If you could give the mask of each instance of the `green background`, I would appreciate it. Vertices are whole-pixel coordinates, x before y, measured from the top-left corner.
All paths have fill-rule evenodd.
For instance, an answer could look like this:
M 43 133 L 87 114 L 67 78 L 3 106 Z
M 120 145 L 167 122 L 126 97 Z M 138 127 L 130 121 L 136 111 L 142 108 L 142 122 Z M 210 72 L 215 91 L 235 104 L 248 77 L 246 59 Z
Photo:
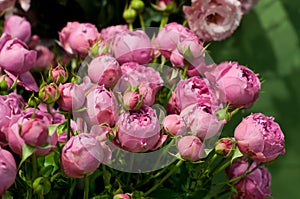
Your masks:
M 285 135 L 286 154 L 278 158 L 272 164 L 268 165 L 272 175 L 271 189 L 275 199 L 288 198 L 300 198 L 300 139 L 300 78 L 300 1 L 274 0 L 260 0 L 254 9 L 243 17 L 241 24 L 233 36 L 226 40 L 219 42 L 213 42 L 209 48 L 212 57 L 216 63 L 227 60 L 237 61 L 241 64 L 246 65 L 258 73 L 263 80 L 262 91 L 258 100 L 251 109 L 242 114 L 246 116 L 249 112 L 262 112 L 267 115 L 275 117 L 275 121 L 279 123 Z M 241 117 L 237 117 L 234 122 L 238 122 Z

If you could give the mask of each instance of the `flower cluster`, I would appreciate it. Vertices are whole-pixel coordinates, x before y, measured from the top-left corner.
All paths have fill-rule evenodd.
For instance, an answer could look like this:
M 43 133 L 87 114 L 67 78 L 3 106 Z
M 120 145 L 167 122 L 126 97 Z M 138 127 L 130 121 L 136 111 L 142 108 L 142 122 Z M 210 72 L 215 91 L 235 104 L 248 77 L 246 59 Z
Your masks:
M 76 186 L 80 190 L 84 189 L 84 199 L 90 195 L 109 198 L 145 198 L 156 192 L 161 185 L 169 189 L 177 189 L 178 180 L 168 178 L 177 171 L 185 187 L 181 192 L 197 197 L 212 194 L 210 184 L 213 178 L 221 171 L 226 171 L 229 180 L 219 184 L 229 184 L 235 188 L 221 187 L 228 192 L 234 190 L 233 198 L 264 198 L 271 195 L 270 186 L 270 174 L 264 164 L 285 153 L 284 136 L 278 124 L 273 118 L 260 113 L 254 113 L 244 118 L 236 128 L 232 137 L 224 137 L 222 129 L 238 111 L 250 108 L 259 96 L 261 85 L 258 75 L 249 68 L 234 61 L 225 61 L 218 64 L 210 62 L 203 42 L 223 39 L 231 35 L 238 25 L 243 13 L 248 11 L 257 1 L 219 0 L 192 1 L 192 5 L 183 7 L 190 28 L 176 22 L 167 23 L 166 17 L 177 9 L 176 1 L 159 1 L 151 6 L 162 13 L 163 18 L 160 29 L 146 29 L 143 25 L 142 13 L 145 5 L 142 0 L 132 0 L 122 15 L 129 25 L 117 25 L 99 29 L 92 23 L 68 22 L 58 33 L 60 51 L 56 52 L 45 46 L 39 37 L 31 34 L 31 24 L 23 17 L 12 15 L 6 18 L 0 42 L 0 89 L 0 164 L 0 196 L 11 195 L 18 197 L 48 197 L 57 192 L 71 198 Z M 132 30 L 135 14 L 140 16 L 142 30 Z M 131 175 L 123 171 L 138 173 Z

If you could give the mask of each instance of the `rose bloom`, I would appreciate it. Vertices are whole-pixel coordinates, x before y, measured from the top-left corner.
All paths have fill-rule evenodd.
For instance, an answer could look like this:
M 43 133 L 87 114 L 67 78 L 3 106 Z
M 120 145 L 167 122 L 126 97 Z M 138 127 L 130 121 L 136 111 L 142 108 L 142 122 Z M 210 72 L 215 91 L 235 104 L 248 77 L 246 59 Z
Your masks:
M 116 142 L 119 143 L 122 148 L 128 151 L 133 152 L 144 152 L 157 149 L 165 140 L 168 137 L 164 136 L 161 136 L 160 131 L 160 126 L 159 121 L 154 110 L 150 107 L 146 106 L 142 106 L 139 110 L 133 111 L 126 111 L 120 115 L 119 119 L 116 125 L 117 127 L 117 138 Z
M 284 135 L 280 128 L 279 124 L 275 122 L 273 117 L 268 117 L 260 113 L 256 113 L 250 115 L 242 120 L 242 121 L 236 128 L 234 132 L 234 136 L 237 141 L 237 145 L 242 153 L 248 156 L 255 161 L 260 162 L 268 162 L 274 160 L 278 156 L 285 153 L 284 139 Z
M 242 65 L 240 65 L 236 62 L 223 62 L 217 66 L 214 71 L 210 73 L 206 73 L 207 77 L 210 81 L 215 83 L 216 90 L 218 91 L 221 101 L 228 103 L 233 107 L 238 108 L 247 108 L 251 107 L 253 103 L 258 97 L 261 86 L 260 81 L 257 74 L 248 68 Z
M 128 25 L 117 25 L 113 26 L 110 26 L 105 28 L 101 30 L 101 36 L 103 40 L 107 40 L 111 39 L 117 34 L 124 31 L 128 31 L 129 29 L 128 30 Z
M 163 120 L 162 124 L 164 128 L 167 133 L 173 136 L 185 135 L 187 132 L 187 128 L 185 123 L 183 119 L 183 118 L 178 115 L 174 114 L 169 114 L 171 115 L 167 115 Z
M 183 158 L 190 161 L 199 161 L 204 151 L 204 147 L 201 141 L 198 137 L 190 135 L 187 136 L 182 136 L 184 137 L 180 138 L 177 144 L 177 148 L 179 152 L 179 153 L 182 157 Z
M 72 22 L 68 22 L 66 26 L 59 33 L 59 39 L 62 46 L 68 54 L 73 54 L 77 53 L 82 56 L 87 56 L 90 49 L 90 48 L 100 40 L 100 34 L 97 29 L 93 24 L 87 23 Z
M 29 21 L 27 21 L 24 17 L 16 16 L 18 15 L 13 15 L 11 16 L 5 20 L 3 29 L 3 33 L 6 33 L 10 35 L 15 38 L 17 38 L 27 43 L 30 40 L 31 36 L 31 25 Z
M 232 35 L 232 34 L 236 29 L 239 25 L 242 17 L 241 3 L 237 0 L 193 0 L 191 6 L 183 6 L 183 12 L 185 13 L 190 29 L 199 36 L 199 38 L 205 41 L 220 40 L 224 39 Z
M 20 40 L 16 38 L 11 39 L 11 36 L 10 36 L 5 33 L 3 33 L 0 39 L 0 67 L 14 74 L 14 75 L 18 75 L 26 72 L 30 70 L 33 66 L 36 60 L 37 55 L 36 51 L 30 50 L 28 50 L 28 48 L 26 44 Z
M 237 192 L 236 194 L 233 194 L 233 198 L 236 199 L 241 199 L 239 198 L 248 199 L 263 199 L 269 196 L 270 198 L 272 195 L 270 189 L 271 175 L 265 166 L 261 166 L 255 170 L 251 173 L 240 180 L 233 182 L 234 187 L 236 188 Z M 230 166 L 226 168 L 226 172 L 229 179 L 233 179 L 240 176 L 244 174 L 245 172 L 250 171 L 256 167 L 258 163 L 257 162 L 253 162 L 249 168 L 248 161 L 244 158 L 240 158 L 236 160 L 230 165 Z
M 65 144 L 62 150 L 61 160 L 61 164 L 63 172 L 69 177 L 74 178 L 83 178 L 86 174 L 94 172 L 100 165 L 104 158 L 104 153 L 101 145 L 99 141 L 98 141 L 92 136 L 86 133 L 82 133 L 75 136 L 71 137 L 69 141 Z
M 148 36 L 145 32 L 140 30 L 135 30 L 137 31 L 124 31 L 117 34 L 115 36 L 113 39 L 111 49 L 113 55 L 118 61 L 121 64 L 128 62 L 136 62 L 140 64 L 146 64 L 150 62 L 153 58 L 152 50 L 153 50 L 150 38 Z
M 88 75 L 92 81 L 98 83 L 99 85 L 103 85 L 107 88 L 113 87 L 117 82 L 121 76 L 122 72 L 119 64 L 115 58 L 109 55 L 102 55 L 92 59 L 88 66 Z
M 0 171 L 0 197 L 2 197 L 4 193 L 8 188 L 12 186 L 16 178 L 17 172 L 17 170 L 16 163 L 12 154 L 8 151 L 1 148 L 0 149 L 0 166 L 1 164 Z
M 35 47 L 35 49 L 37 52 L 37 59 L 33 67 L 39 69 L 48 68 L 53 65 L 55 61 L 54 58 L 54 54 L 50 51 L 48 47 L 40 45 L 39 45 Z

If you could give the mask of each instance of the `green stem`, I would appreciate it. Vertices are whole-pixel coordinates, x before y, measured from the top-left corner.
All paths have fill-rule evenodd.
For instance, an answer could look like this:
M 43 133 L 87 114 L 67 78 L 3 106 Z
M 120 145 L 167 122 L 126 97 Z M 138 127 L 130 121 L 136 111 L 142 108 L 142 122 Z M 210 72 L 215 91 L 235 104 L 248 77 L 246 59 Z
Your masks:
M 182 78 L 185 79 L 187 78 L 187 74 L 188 66 L 190 64 L 187 63 L 184 68 L 183 75 L 182 73 Z
M 142 14 L 140 12 L 139 15 L 140 24 L 142 28 L 142 30 L 145 30 L 145 25 Z
M 37 161 L 35 151 L 32 155 L 32 181 L 33 181 L 37 178 L 38 174 Z
M 185 160 L 179 160 L 177 163 L 165 176 L 156 184 L 143 195 L 146 196 L 150 194 L 150 193 L 154 191 L 166 180 L 179 168 L 184 161 Z
M 88 198 L 89 194 L 89 179 L 87 175 L 85 175 L 84 178 L 84 199 L 88 199 L 89 197 Z
M 71 179 L 72 182 L 71 185 L 69 192 L 69 199 L 72 199 L 73 193 L 76 186 L 76 181 L 77 183 L 76 179 Z
M 71 127 L 71 115 L 68 111 L 67 116 L 67 141 L 70 139 L 71 135 L 72 134 L 73 134 Z
M 229 161 L 227 162 L 220 167 L 215 171 L 213 172 L 212 176 L 215 176 L 216 175 L 227 168 L 227 167 L 231 165 L 231 163 L 233 162 Z
M 162 18 L 159 29 L 161 30 L 168 22 L 169 18 L 169 15 L 163 15 Z
M 133 24 L 131 23 L 129 23 L 129 30 L 132 31 L 133 31 Z

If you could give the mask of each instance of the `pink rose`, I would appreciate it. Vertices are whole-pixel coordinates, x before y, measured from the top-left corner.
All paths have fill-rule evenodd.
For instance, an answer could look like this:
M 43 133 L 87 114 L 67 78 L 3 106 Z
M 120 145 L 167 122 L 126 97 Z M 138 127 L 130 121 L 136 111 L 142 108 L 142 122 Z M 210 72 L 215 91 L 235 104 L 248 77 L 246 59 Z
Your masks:
M 109 55 L 102 55 L 92 59 L 88 66 L 88 75 L 92 81 L 98 83 L 99 85 L 103 85 L 107 88 L 110 88 L 114 86 L 117 82 L 121 76 L 122 72 L 120 67 L 119 64 L 115 58 Z
M 219 155 L 225 157 L 229 157 L 227 156 L 231 155 L 235 148 L 235 144 L 233 139 L 231 138 L 222 138 L 218 140 L 215 144 L 215 152 Z
M 9 10 L 13 8 L 14 8 L 14 7 L 16 0 L 2 0 L 0 3 L 0 12 L 2 13 L 4 11 Z
M 117 25 L 113 26 L 110 26 L 101 30 L 101 35 L 103 39 L 103 40 L 107 40 L 111 39 L 117 34 L 124 31 L 128 31 L 129 29 L 128 30 L 128 25 Z
M 30 70 L 33 66 L 36 60 L 37 55 L 36 51 L 30 50 L 29 51 L 27 45 L 17 38 L 11 39 L 5 32 L 0 39 L 0 66 L 4 69 L 16 75 L 24 73 Z
M 240 180 L 233 182 L 234 187 L 236 188 L 237 192 L 236 194 L 233 194 L 233 198 L 236 199 L 242 198 L 247 199 L 263 199 L 269 196 L 270 197 L 272 196 L 270 188 L 271 176 L 269 172 L 265 166 L 261 166 L 248 175 L 244 177 Z M 226 172 L 229 178 L 229 179 L 233 179 L 242 175 L 248 171 L 250 171 L 256 167 L 257 166 L 257 162 L 253 162 L 249 168 L 248 161 L 244 158 L 240 158 L 235 161 L 227 168 L 226 167 Z
M 31 37 L 31 25 L 29 21 L 27 21 L 24 17 L 16 16 L 18 15 L 13 15 L 11 16 L 5 20 L 4 24 L 3 33 L 6 33 L 10 35 L 14 38 L 17 38 L 24 42 L 28 43 Z
M 228 103 L 233 107 L 248 108 L 252 106 L 252 104 L 258 97 L 261 86 L 258 76 L 258 74 L 256 74 L 248 68 L 244 66 L 240 65 L 236 62 L 224 62 L 219 64 L 212 73 L 208 73 L 206 74 L 208 78 L 211 82 L 214 82 L 219 94 L 221 101 Z
M 100 34 L 97 29 L 93 24 L 87 23 L 72 22 L 68 22 L 66 26 L 59 33 L 59 39 L 62 46 L 69 54 L 73 54 L 77 53 L 82 56 L 87 56 L 90 49 L 90 48 L 100 40 Z
M 217 40 L 221 40 L 226 38 L 230 36 L 236 29 L 239 25 L 242 17 L 241 3 L 237 0 L 193 0 L 191 6 L 183 6 L 183 12 L 185 13 L 190 29 L 199 36 L 199 38 L 205 41 Z
M 118 118 L 119 112 L 118 103 L 115 97 L 113 92 L 108 90 L 102 85 L 103 86 L 98 86 L 89 92 L 86 97 L 87 98 L 86 103 L 86 108 L 87 108 L 86 112 L 87 116 L 86 117 L 83 113 L 83 117 L 89 125 L 96 125 L 104 123 L 106 123 L 111 126 L 114 126 Z
M 51 104 L 55 102 L 59 97 L 60 96 L 59 91 L 56 85 L 57 84 L 51 83 L 47 85 L 41 87 L 38 94 L 39 98 L 43 102 L 47 104 Z
M 234 132 L 234 136 L 237 141 L 237 145 L 242 153 L 248 156 L 255 161 L 260 162 L 268 162 L 273 160 L 279 155 L 285 153 L 284 139 L 284 135 L 281 130 L 279 124 L 275 122 L 273 117 L 268 117 L 260 113 L 256 113 L 250 115 L 242 120 L 242 121 L 236 128 Z
M 57 84 L 61 83 L 65 83 L 68 77 L 68 75 L 64 68 L 60 66 L 58 66 L 56 67 L 51 70 L 49 71 L 51 71 L 51 75 L 53 79 L 53 82 Z
M 136 110 L 140 107 L 142 103 L 141 102 L 141 98 L 140 94 L 136 92 L 130 91 L 131 92 L 126 92 L 123 96 L 123 105 L 126 110 Z
M 127 194 L 117 194 L 113 196 L 113 199 L 131 199 L 131 196 Z
M 152 49 L 151 41 L 147 34 L 143 31 L 138 30 L 134 31 L 124 31 L 117 34 L 115 36 L 113 39 L 111 48 L 113 56 L 117 59 L 120 64 L 122 64 L 128 62 L 136 62 L 140 64 L 146 64 L 150 62 L 153 58 L 152 52 L 153 48 Z
M 216 115 L 216 114 L 211 108 L 204 105 L 201 106 L 196 104 L 195 105 L 191 105 L 182 110 L 180 114 L 186 124 L 186 125 L 192 133 L 198 137 L 203 140 L 208 139 L 218 134 L 222 126 L 225 122 L 224 120 L 219 121 Z
M 79 108 L 83 105 L 85 101 L 85 97 L 84 92 L 77 84 L 71 83 L 66 83 L 64 84 L 60 84 L 58 88 L 60 93 L 60 97 L 57 102 L 60 108 L 66 111 L 70 111 L 75 110 Z
M 63 172 L 69 177 L 74 178 L 83 178 L 87 174 L 95 171 L 100 165 L 104 158 L 103 150 L 100 142 L 90 135 L 85 133 L 84 133 L 71 137 L 70 139 L 64 146 L 62 150 L 61 160 L 61 164 Z
M 185 135 L 187 132 L 187 128 L 185 123 L 183 119 L 178 115 L 174 114 L 169 114 L 171 115 L 168 115 L 164 118 L 162 123 L 163 127 L 167 133 L 173 136 Z
M 242 10 L 242 11 L 244 14 L 248 12 L 257 4 L 259 0 L 239 0 L 241 4 Z
M 47 141 L 48 135 L 48 127 L 46 122 L 38 118 L 33 118 L 35 119 L 31 119 L 23 123 L 21 130 L 21 135 L 24 140 L 26 144 L 33 146 L 41 146 Z
M 182 158 L 193 162 L 196 161 L 200 160 L 201 157 L 204 151 L 204 147 L 201 141 L 198 137 L 190 135 L 188 136 L 184 136 L 178 140 L 177 147 L 178 151 Z
M 128 151 L 133 152 L 145 152 L 150 150 L 154 150 L 160 146 L 167 137 L 165 136 L 161 136 L 160 131 L 160 124 L 155 112 L 153 109 L 147 106 L 142 106 L 139 110 L 133 111 L 126 111 L 120 115 L 119 119 L 116 125 L 117 127 L 117 143 L 119 143 L 122 148 Z
M 35 49 L 37 52 L 37 59 L 33 67 L 38 69 L 38 68 L 42 69 L 43 68 L 47 68 L 51 67 L 54 63 L 55 62 L 54 58 L 54 54 L 45 46 L 39 45 L 35 47 Z
M 2 197 L 4 193 L 8 188 L 12 186 L 16 178 L 17 172 L 16 162 L 15 162 L 14 158 L 10 152 L 6 150 L 0 148 L 0 166 L 1 164 L 0 171 L 0 197 Z

